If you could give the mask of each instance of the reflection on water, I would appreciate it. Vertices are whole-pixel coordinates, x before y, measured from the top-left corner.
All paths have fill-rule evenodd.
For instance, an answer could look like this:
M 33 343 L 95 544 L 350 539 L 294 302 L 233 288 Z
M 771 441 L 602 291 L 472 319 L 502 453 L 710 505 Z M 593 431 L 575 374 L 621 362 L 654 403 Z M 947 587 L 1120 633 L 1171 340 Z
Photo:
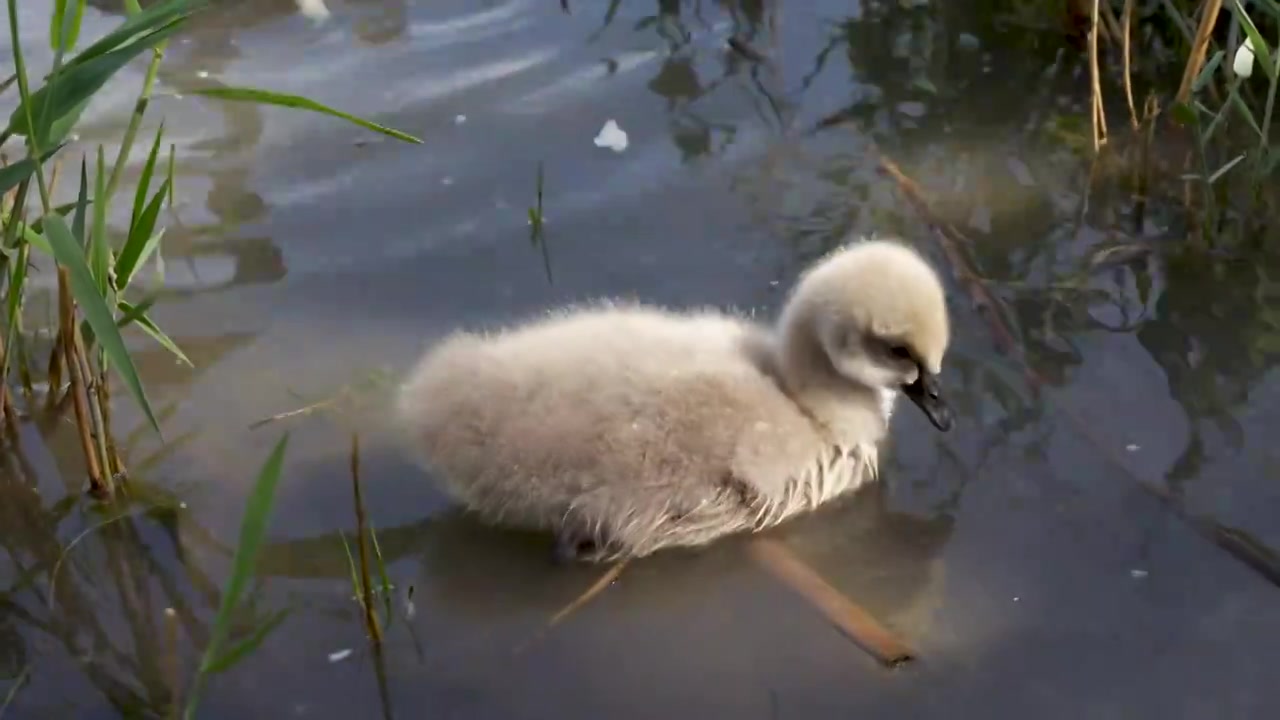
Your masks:
M 1086 194 L 1089 169 L 1073 141 L 1085 98 L 1082 57 L 1064 38 L 1003 23 L 1008 3 L 656 2 L 331 0 L 323 23 L 303 18 L 294 0 L 222 0 L 169 48 L 144 139 L 163 117 L 177 152 L 177 204 L 166 217 L 160 321 L 194 362 L 190 369 L 139 337 L 137 359 L 166 432 L 161 446 L 128 406 L 114 412 L 136 489 L 131 505 L 105 510 L 81 500 L 77 439 L 65 419 L 36 413 L 0 472 L 0 697 L 15 685 L 13 716 L 166 716 L 178 667 L 191 668 L 228 568 L 246 486 L 281 430 L 294 433 L 270 541 L 236 633 L 285 606 L 292 616 L 243 666 L 213 680 L 207 715 L 524 717 L 793 716 L 1272 717 L 1277 709 L 1265 683 L 1280 657 L 1274 589 L 1169 515 L 1132 481 L 1166 485 L 1185 506 L 1280 546 L 1275 365 L 1280 349 L 1275 257 L 1191 248 L 1177 236 L 1176 214 L 1153 200 L 1137 230 L 1128 193 L 1102 183 Z M 637 562 L 598 598 L 544 634 L 546 620 L 596 580 L 599 568 L 550 568 L 545 537 L 485 528 L 446 502 L 395 448 L 376 394 L 358 410 L 343 406 L 250 429 L 254 422 L 325 397 L 376 367 L 405 368 L 427 342 L 461 325 L 491 326 L 595 295 L 633 296 L 675 306 L 730 305 L 768 317 L 803 265 L 852 233 L 899 233 L 944 262 L 918 218 L 874 165 L 873 148 L 888 153 L 924 187 L 941 219 L 964 229 L 973 266 L 1003 305 L 1041 389 L 992 345 L 987 326 L 957 284 L 952 295 L 957 338 L 945 372 L 961 421 L 942 439 L 912 413 L 897 419 L 882 486 L 773 532 L 828 580 L 908 639 L 925 661 L 889 678 L 807 605 L 746 559 L 744 538 Z M 351 430 L 361 432 L 367 500 L 400 610 L 384 654 L 385 698 L 364 640 L 340 537 L 354 528 L 344 444 Z M 395 147 L 320 116 L 189 97 L 195 87 L 248 84 L 305 94 L 425 137 L 422 148 Z M 87 113 L 82 148 L 117 138 L 140 75 L 127 75 L 118 93 Z M 119 20 L 123 3 L 93 0 L 85 34 L 99 34 Z M 612 118 L 630 135 L 623 154 L 595 147 L 591 138 Z M 22 9 L 37 63 L 44 25 Z M 546 228 L 528 222 L 540 190 Z

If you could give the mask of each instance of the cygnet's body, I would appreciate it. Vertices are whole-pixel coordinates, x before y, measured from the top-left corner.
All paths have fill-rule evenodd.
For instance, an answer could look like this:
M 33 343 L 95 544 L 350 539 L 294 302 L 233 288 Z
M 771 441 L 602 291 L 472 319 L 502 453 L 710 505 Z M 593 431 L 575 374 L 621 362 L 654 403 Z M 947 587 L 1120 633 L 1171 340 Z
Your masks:
M 572 310 L 488 336 L 457 332 L 430 350 L 402 385 L 397 410 L 411 443 L 451 495 L 490 522 L 556 532 L 558 557 L 592 560 L 642 556 L 663 547 L 700 545 L 732 532 L 761 530 L 846 493 L 877 477 L 877 452 L 899 391 L 904 390 L 941 430 L 951 427 L 950 410 L 938 394 L 937 377 L 950 335 L 943 291 L 934 271 L 911 249 L 888 240 L 857 242 L 824 258 L 802 276 L 774 329 L 715 311 L 680 313 L 645 306 L 608 304 Z

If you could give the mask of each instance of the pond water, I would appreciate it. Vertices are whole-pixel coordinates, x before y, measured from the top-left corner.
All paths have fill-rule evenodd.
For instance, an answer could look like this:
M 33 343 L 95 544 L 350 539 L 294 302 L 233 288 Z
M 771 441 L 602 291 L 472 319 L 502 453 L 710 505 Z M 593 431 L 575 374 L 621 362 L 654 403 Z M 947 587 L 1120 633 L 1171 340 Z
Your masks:
M 80 494 L 83 468 L 67 422 L 25 425 L 24 450 L 0 475 L 0 688 L 22 680 L 7 717 L 165 717 L 171 672 L 163 610 L 174 607 L 186 670 L 208 631 L 250 483 L 282 431 L 293 433 L 270 538 L 244 624 L 289 606 L 292 614 L 252 657 L 208 685 L 200 717 L 815 717 L 1259 718 L 1280 716 L 1272 679 L 1280 660 L 1280 589 L 1213 543 L 1144 487 L 1166 489 L 1187 514 L 1228 525 L 1280 547 L 1280 398 L 1277 263 L 1268 255 L 1224 257 L 1195 250 L 1156 203 L 1135 233 L 1125 195 L 1088 196 L 1086 65 L 1055 31 L 1030 28 L 986 2 L 619 2 L 346 0 L 318 23 L 285 0 L 222 1 L 170 47 L 143 138 L 163 119 L 178 156 L 177 203 L 165 219 L 164 296 L 154 314 L 196 365 L 188 370 L 140 336 L 137 357 L 169 444 L 162 446 L 123 402 L 115 414 L 139 496 L 165 501 L 75 539 L 104 518 Z M 377 372 L 400 374 L 429 341 L 459 326 L 492 326 L 590 296 L 628 296 L 680 307 L 705 303 L 771 314 L 804 264 L 853 233 L 901 234 L 948 267 L 929 229 L 876 166 L 876 147 L 922 184 L 939 215 L 969 236 L 975 265 L 1008 310 L 1028 363 L 1046 383 L 1037 396 L 958 281 L 949 286 L 956 338 L 943 376 L 958 406 L 957 429 L 940 435 L 915 411 L 896 417 L 883 486 L 770 533 L 909 641 L 922 660 L 889 672 L 748 558 L 741 539 L 635 562 L 596 599 L 544 633 L 547 620 L 595 581 L 601 569 L 550 567 L 548 540 L 481 527 L 452 508 L 392 443 L 374 399 L 252 428 L 254 422 L 322 399 Z M 397 595 L 380 679 L 364 636 L 339 532 L 355 532 L 348 453 L 351 431 L 360 431 L 364 494 Z M 424 138 L 421 147 L 393 141 L 321 115 L 196 99 L 183 91 L 220 82 L 297 92 Z M 79 145 L 118 138 L 144 72 L 135 65 L 88 108 Z M 23 41 L 38 68 L 48 67 L 46 7 L 22 2 Z M 94 37 L 120 21 L 119 2 L 92 1 L 84 32 Z M 593 140 L 611 118 L 628 134 L 623 152 L 597 146 Z M 1155 249 L 1082 275 L 1101 250 Z M 759 65 L 725 47 L 736 34 L 770 59 Z M 540 165 L 546 232 L 530 238 Z M 53 593 L 47 579 L 65 550 Z

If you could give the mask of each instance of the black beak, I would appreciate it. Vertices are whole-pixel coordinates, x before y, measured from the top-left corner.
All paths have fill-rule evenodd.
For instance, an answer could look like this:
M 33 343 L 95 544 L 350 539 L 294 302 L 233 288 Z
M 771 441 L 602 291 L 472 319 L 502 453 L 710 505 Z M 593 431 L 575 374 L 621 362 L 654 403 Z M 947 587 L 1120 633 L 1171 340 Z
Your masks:
M 953 412 L 941 394 L 940 384 L 937 376 L 920 368 L 916 382 L 903 387 L 904 394 L 912 400 L 927 416 L 933 425 L 939 430 L 945 432 L 953 426 Z

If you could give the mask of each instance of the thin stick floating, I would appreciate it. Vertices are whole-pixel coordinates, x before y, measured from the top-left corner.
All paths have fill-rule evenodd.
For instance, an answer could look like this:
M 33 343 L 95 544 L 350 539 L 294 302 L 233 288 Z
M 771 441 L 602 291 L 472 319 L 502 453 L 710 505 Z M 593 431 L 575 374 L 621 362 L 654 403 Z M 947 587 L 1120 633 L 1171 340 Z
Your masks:
M 761 539 L 752 542 L 750 551 L 754 559 L 807 600 L 852 640 L 887 667 L 896 667 L 915 659 L 916 655 L 903 641 L 882 625 L 866 611 L 828 583 L 786 547 L 775 540 Z

